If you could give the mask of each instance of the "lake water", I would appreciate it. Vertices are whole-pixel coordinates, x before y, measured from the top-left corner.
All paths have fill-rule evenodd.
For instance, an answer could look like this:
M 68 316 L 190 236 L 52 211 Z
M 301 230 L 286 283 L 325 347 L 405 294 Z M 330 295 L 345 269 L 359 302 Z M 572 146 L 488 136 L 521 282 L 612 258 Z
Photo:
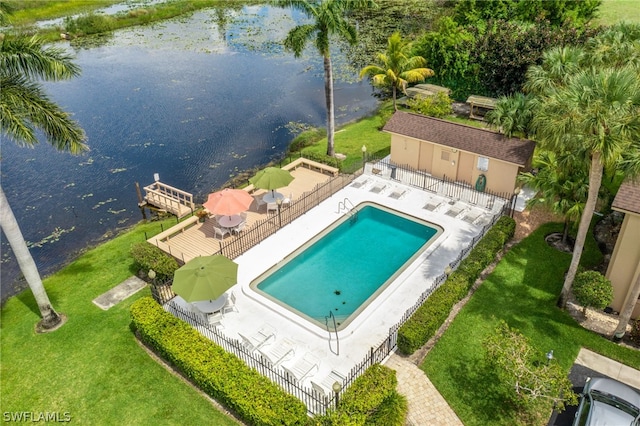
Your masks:
M 279 43 L 301 18 L 286 10 L 261 6 L 232 11 L 204 10 L 187 17 L 147 27 L 119 31 L 97 48 L 73 48 L 83 76 L 72 80 L 47 84 L 46 88 L 52 99 L 73 115 L 86 131 L 91 151 L 81 157 L 57 152 L 44 141 L 34 149 L 21 148 L 3 137 L 1 171 L 2 185 L 42 275 L 55 271 L 84 248 L 104 240 L 118 230 L 134 224 L 141 219 L 134 182 L 144 186 L 152 183 L 154 173 L 159 173 L 160 181 L 195 194 L 197 202 L 203 202 L 208 194 L 239 173 L 282 157 L 293 136 L 285 126 L 291 121 L 323 127 L 325 119 L 322 59 L 311 49 L 299 60 L 281 49 Z M 334 47 L 336 125 L 370 114 L 378 106 L 368 82 L 357 82 L 357 70 L 349 69 L 340 50 Z M 3 299 L 26 286 L 7 243 L 2 241 L 1 283 Z

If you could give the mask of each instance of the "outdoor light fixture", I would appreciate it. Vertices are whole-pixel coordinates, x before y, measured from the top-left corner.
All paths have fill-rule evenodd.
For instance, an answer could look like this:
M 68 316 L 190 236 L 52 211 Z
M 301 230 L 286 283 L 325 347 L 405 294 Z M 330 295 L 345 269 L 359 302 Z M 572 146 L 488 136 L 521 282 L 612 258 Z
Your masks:
M 452 267 L 451 269 L 450 265 L 448 265 L 444 268 L 444 272 L 447 277 L 449 276 L 452 271 Z
M 154 181 L 158 182 L 160 180 L 159 175 L 159 173 L 154 173 Z
M 554 357 L 553 352 L 553 351 L 554 350 L 550 350 L 546 355 L 547 361 L 547 366 Z
M 363 168 L 364 168 L 366 161 L 366 152 L 367 150 L 366 145 L 363 145 L 361 149 L 363 157 Z
M 148 272 L 148 276 L 151 280 L 155 280 L 156 276 L 156 272 L 152 269 L 151 268 Z
M 514 195 L 512 196 L 511 211 L 511 215 L 510 215 L 513 219 L 513 217 L 517 203 L 517 199 L 521 191 L 520 187 L 518 187 L 514 189 Z
M 337 409 L 339 401 L 339 394 L 342 389 L 342 385 L 339 381 L 335 381 L 332 386 L 332 388 L 335 394 L 335 403 L 336 409 Z

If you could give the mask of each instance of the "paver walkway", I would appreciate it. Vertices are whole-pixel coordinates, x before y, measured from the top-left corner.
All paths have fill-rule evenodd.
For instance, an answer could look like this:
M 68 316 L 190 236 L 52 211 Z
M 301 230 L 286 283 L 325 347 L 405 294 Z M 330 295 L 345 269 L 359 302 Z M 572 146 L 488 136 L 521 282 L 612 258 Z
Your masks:
M 393 353 L 384 365 L 395 370 L 398 383 L 398 391 L 407 398 L 408 404 L 408 414 L 405 424 L 408 426 L 422 426 L 426 425 L 435 426 L 462 426 L 463 424 L 457 416 L 427 377 L 424 372 L 417 367 L 414 363 Z

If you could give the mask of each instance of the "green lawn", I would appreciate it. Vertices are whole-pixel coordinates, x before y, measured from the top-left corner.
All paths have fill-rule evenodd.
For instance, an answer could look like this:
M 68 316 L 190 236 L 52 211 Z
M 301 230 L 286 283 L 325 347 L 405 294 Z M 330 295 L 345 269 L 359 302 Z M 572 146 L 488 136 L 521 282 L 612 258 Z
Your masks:
M 596 18 L 596 23 L 603 25 L 612 25 L 618 22 L 624 21 L 630 23 L 640 24 L 640 1 L 636 0 L 603 0 L 600 8 L 598 20 Z
M 555 304 L 563 283 L 563 274 L 568 268 L 572 255 L 558 252 L 543 241 L 546 234 L 563 229 L 560 224 L 548 224 L 541 227 L 507 253 L 495 269 L 460 312 L 437 344 L 430 352 L 421 367 L 466 426 L 479 425 L 513 425 L 515 417 L 502 395 L 506 390 L 498 385 L 494 372 L 488 368 L 483 355 L 482 341 L 497 325 L 501 318 L 527 336 L 544 361 L 544 354 L 552 348 L 557 361 L 568 371 L 582 346 L 636 368 L 640 368 L 640 352 L 619 346 L 583 328 L 567 313 L 557 308 Z M 592 265 L 599 262 L 600 257 L 592 237 L 588 243 L 583 264 Z
M 36 335 L 33 328 L 40 317 L 30 290 L 8 300 L 1 312 L 0 342 L 2 347 L 0 398 L 3 412 L 25 411 L 70 413 L 72 421 L 82 424 L 125 424 L 129 425 L 168 424 L 199 424 L 205 419 L 207 424 L 226 425 L 236 424 L 188 385 L 168 372 L 149 356 L 137 343 L 129 327 L 130 320 L 129 307 L 134 300 L 149 293 L 148 288 L 105 312 L 92 303 L 93 299 L 134 274 L 128 248 L 134 243 L 143 240 L 145 231 L 150 235 L 160 232 L 160 223 L 154 222 L 137 228 L 86 253 L 70 265 L 43 281 L 53 305 L 58 311 L 68 316 L 68 322 L 60 329 L 50 334 Z M 175 223 L 175 219 L 164 222 L 165 229 Z

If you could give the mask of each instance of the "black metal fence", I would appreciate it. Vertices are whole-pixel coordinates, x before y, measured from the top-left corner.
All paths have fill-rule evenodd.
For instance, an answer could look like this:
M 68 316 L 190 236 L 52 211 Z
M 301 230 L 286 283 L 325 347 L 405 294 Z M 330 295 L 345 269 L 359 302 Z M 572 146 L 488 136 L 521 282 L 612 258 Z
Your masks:
M 387 338 L 376 348 L 371 348 L 369 354 L 358 364 L 352 368 L 345 381 L 344 386 L 346 388 L 369 367 L 376 363 L 380 363 L 397 348 L 397 340 L 399 328 L 406 323 L 409 319 L 425 302 L 428 298 L 447 278 L 447 274 L 444 273 L 435 278 L 431 286 L 421 294 L 415 304 L 405 311 L 400 321 L 390 328 Z M 459 264 L 469 253 L 473 249 L 486 233 L 495 223 L 508 209 L 506 202 L 500 214 L 493 216 L 491 221 L 483 227 L 480 233 L 473 238 L 471 244 L 460 251 L 456 259 L 449 264 L 453 271 Z
M 505 192 L 477 191 L 470 183 L 456 181 L 451 179 L 446 176 L 439 178 L 433 176 L 421 170 L 416 169 L 408 165 L 402 165 L 396 164 L 390 161 L 389 156 L 381 159 L 370 159 L 365 166 L 368 172 L 388 177 L 402 183 L 434 194 L 438 194 L 449 198 L 456 199 L 491 210 L 493 209 L 495 202 L 499 200 L 506 203 L 507 199 L 512 201 L 513 194 Z M 511 202 L 508 207 L 512 208 Z
M 173 301 L 164 305 L 166 310 L 181 319 L 197 327 L 200 333 L 220 346 L 227 352 L 235 354 L 249 366 L 278 385 L 288 393 L 298 398 L 306 405 L 308 412 L 315 415 L 326 413 L 327 409 L 334 405 L 335 395 L 321 394 L 313 389 L 302 385 L 280 368 L 276 367 L 260 354 L 245 347 L 240 340 L 227 337 L 218 331 L 216 327 L 209 325 L 203 317 L 193 312 L 186 311 Z
M 349 184 L 355 179 L 356 175 L 338 175 L 324 183 L 316 185 L 314 189 L 303 194 L 287 206 L 281 206 L 276 214 L 271 214 L 266 218 L 253 224 L 250 228 L 245 230 L 236 238 L 231 239 L 227 242 L 221 242 L 220 251 L 211 254 L 222 254 L 231 259 L 238 257 L 268 237 L 274 234 L 278 229 L 289 224 L 318 205 L 322 202 L 329 198 Z
M 152 285 L 152 296 L 169 311 L 178 317 L 198 327 L 201 333 L 231 353 L 235 354 L 247 364 L 302 401 L 311 414 L 324 414 L 329 407 L 333 406 L 335 395 L 321 394 L 298 383 L 281 369 L 272 366 L 265 358 L 246 349 L 239 340 L 227 337 L 194 313 L 185 311 L 172 300 L 174 296 L 170 280 Z M 461 199 L 464 195 L 470 197 L 469 201 L 494 212 L 492 218 L 472 240 L 470 244 L 461 250 L 455 260 L 448 264 L 453 271 L 502 215 L 513 213 L 514 200 L 513 195 L 479 192 L 474 190 L 470 185 L 436 178 L 406 166 L 400 166 L 383 159 L 367 164 L 372 167 L 372 173 L 388 173 L 389 178 L 394 179 L 414 187 L 451 197 Z M 231 258 L 238 256 L 246 251 L 322 202 L 353 181 L 357 175 L 341 175 L 323 184 L 317 185 L 315 189 L 305 194 L 286 208 L 258 223 L 239 237 L 221 247 L 219 253 Z M 351 369 L 342 386 L 342 393 L 358 377 L 372 365 L 384 361 L 397 347 L 398 330 L 448 277 L 444 273 L 435 278 L 431 286 L 421 294 L 415 304 L 406 310 L 400 321 L 389 329 L 389 334 L 376 348 L 372 347 L 363 360 Z

